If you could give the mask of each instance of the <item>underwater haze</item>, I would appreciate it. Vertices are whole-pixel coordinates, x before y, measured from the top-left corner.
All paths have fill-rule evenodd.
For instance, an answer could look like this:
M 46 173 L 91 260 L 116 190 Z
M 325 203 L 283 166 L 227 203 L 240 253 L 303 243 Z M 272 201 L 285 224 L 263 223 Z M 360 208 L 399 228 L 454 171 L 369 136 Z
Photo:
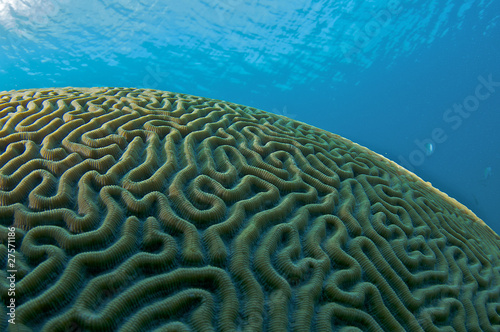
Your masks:
M 149 88 L 185 93 L 243 104 L 290 117 L 343 136 L 393 160 L 467 206 L 500 235 L 500 130 L 500 2 L 491 0 L 467 0 L 311 1 L 305 0 L 255 1 L 233 0 L 198 1 L 0 0 L 0 90 L 71 86 L 80 87 L 107 86 Z

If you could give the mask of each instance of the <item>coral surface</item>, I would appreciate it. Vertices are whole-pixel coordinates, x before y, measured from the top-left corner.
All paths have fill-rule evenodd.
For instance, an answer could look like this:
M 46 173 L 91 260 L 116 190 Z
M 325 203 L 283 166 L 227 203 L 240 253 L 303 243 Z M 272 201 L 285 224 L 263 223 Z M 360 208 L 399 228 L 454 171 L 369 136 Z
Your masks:
M 288 118 L 228 102 L 163 91 L 121 88 L 65 88 L 0 92 L 0 185 L 1 329 L 29 331 L 144 331 L 148 330 L 197 331 L 309 331 L 463 331 L 470 330 L 496 331 L 500 330 L 500 237 L 464 206 L 384 157 L 341 137 Z M 8 270 L 15 269 L 15 326 L 6 321 L 9 296 Z M 7 264 L 8 233 L 15 227 L 15 268 Z

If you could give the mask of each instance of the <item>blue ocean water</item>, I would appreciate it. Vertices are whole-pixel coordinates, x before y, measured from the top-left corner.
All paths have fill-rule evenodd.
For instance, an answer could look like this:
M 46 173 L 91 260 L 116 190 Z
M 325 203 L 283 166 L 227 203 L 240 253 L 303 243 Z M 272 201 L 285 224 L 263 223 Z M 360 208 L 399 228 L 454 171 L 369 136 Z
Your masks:
M 71 86 L 117 86 L 161 89 L 236 102 L 287 116 L 338 134 L 367 147 L 399 163 L 471 209 L 500 235 L 500 132 L 500 2 L 491 0 L 391 0 L 374 1 L 346 0 L 333 1 L 293 0 L 138 1 L 66 0 L 0 0 L 0 90 Z

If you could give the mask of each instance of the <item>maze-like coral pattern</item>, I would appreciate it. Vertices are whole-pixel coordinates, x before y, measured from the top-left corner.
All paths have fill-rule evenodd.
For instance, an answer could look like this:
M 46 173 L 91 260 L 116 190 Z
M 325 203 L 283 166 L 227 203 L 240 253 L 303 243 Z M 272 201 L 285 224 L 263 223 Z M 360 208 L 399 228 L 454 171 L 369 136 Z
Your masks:
M 309 331 L 435 331 L 500 331 L 500 238 L 468 209 L 392 162 L 341 137 L 289 119 L 252 108 L 216 100 L 155 90 L 112 88 L 67 88 L 12 91 L 0 93 L 0 226 L 2 329 L 57 331 L 216 331 Z M 8 325 L 5 320 L 8 301 L 6 275 L 7 227 L 16 226 L 16 326 Z

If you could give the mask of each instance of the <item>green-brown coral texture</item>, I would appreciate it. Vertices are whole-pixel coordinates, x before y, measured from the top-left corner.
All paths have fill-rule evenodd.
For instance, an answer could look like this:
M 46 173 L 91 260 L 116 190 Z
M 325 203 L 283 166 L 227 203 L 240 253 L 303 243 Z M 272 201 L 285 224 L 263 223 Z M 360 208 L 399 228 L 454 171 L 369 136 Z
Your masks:
M 296 331 L 500 331 L 500 237 L 465 207 L 406 170 L 375 153 L 341 137 L 288 118 L 228 102 L 156 90 L 117 88 L 64 88 L 0 92 L 0 185 L 1 329 L 29 331 Z M 15 227 L 16 325 L 8 324 L 7 244 L 9 227 Z

